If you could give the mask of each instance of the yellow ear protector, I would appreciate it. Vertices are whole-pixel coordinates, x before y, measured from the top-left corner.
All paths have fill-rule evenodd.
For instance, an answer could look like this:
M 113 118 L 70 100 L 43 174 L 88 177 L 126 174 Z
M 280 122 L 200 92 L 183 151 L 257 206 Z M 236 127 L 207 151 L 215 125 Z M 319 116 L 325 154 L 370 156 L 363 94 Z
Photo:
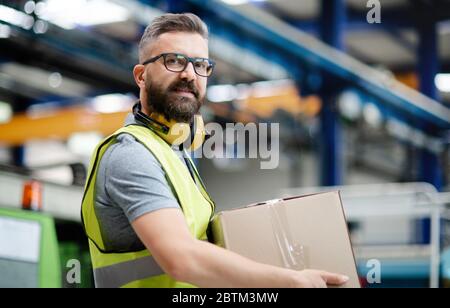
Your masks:
M 141 111 L 141 104 L 139 100 L 133 107 L 133 112 L 135 119 L 141 122 L 157 134 L 168 143 L 171 145 L 182 146 L 190 137 L 190 147 L 186 150 L 194 151 L 202 145 L 205 139 L 205 128 L 203 119 L 200 114 L 194 116 L 194 118 L 191 124 L 185 123 L 180 123 L 173 120 L 168 121 L 164 116 L 158 113 L 153 113 L 149 116 L 145 114 Z

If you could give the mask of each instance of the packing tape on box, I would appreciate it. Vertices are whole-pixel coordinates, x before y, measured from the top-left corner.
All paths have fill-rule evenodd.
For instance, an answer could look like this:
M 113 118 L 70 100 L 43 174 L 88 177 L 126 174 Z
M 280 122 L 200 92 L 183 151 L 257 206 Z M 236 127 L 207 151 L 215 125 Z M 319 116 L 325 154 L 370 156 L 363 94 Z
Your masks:
M 303 270 L 309 268 L 308 255 L 307 247 L 295 241 L 290 231 L 288 217 L 286 211 L 286 207 L 279 203 L 280 200 L 274 200 L 275 202 L 268 202 L 269 213 L 277 243 L 285 267 L 295 270 Z

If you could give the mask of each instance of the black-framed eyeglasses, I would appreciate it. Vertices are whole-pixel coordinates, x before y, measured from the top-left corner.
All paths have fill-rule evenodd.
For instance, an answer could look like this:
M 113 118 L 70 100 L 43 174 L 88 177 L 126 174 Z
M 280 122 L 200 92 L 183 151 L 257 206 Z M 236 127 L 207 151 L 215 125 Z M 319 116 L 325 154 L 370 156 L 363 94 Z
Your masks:
M 182 54 L 174 53 L 164 53 L 143 62 L 142 65 L 145 65 L 150 63 L 154 63 L 162 57 L 164 60 L 164 64 L 167 70 L 173 72 L 183 72 L 187 67 L 189 63 L 192 63 L 196 74 L 203 77 L 210 77 L 214 70 L 215 62 L 209 59 L 205 58 L 191 58 Z

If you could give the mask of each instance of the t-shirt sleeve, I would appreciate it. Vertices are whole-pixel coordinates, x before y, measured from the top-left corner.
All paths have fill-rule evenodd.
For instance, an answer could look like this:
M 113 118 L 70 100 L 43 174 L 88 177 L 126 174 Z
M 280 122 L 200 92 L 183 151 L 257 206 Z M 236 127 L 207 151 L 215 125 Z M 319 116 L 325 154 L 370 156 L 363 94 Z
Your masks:
M 157 210 L 169 208 L 181 208 L 166 178 L 166 175 L 160 164 L 152 153 L 130 135 L 121 135 L 118 139 L 120 142 L 112 146 L 105 154 L 102 159 L 102 163 L 105 163 L 105 191 L 113 204 L 122 208 L 130 223 L 143 215 Z

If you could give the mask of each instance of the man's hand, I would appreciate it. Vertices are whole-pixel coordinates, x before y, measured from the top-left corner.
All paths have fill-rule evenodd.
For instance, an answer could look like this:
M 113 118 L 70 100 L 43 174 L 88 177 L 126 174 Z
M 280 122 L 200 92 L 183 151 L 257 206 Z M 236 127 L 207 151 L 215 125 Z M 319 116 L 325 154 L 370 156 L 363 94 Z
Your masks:
M 327 288 L 327 286 L 339 286 L 345 284 L 349 279 L 348 277 L 344 276 L 323 271 L 311 270 L 306 270 L 302 271 L 293 273 L 294 277 L 294 283 L 293 288 Z

